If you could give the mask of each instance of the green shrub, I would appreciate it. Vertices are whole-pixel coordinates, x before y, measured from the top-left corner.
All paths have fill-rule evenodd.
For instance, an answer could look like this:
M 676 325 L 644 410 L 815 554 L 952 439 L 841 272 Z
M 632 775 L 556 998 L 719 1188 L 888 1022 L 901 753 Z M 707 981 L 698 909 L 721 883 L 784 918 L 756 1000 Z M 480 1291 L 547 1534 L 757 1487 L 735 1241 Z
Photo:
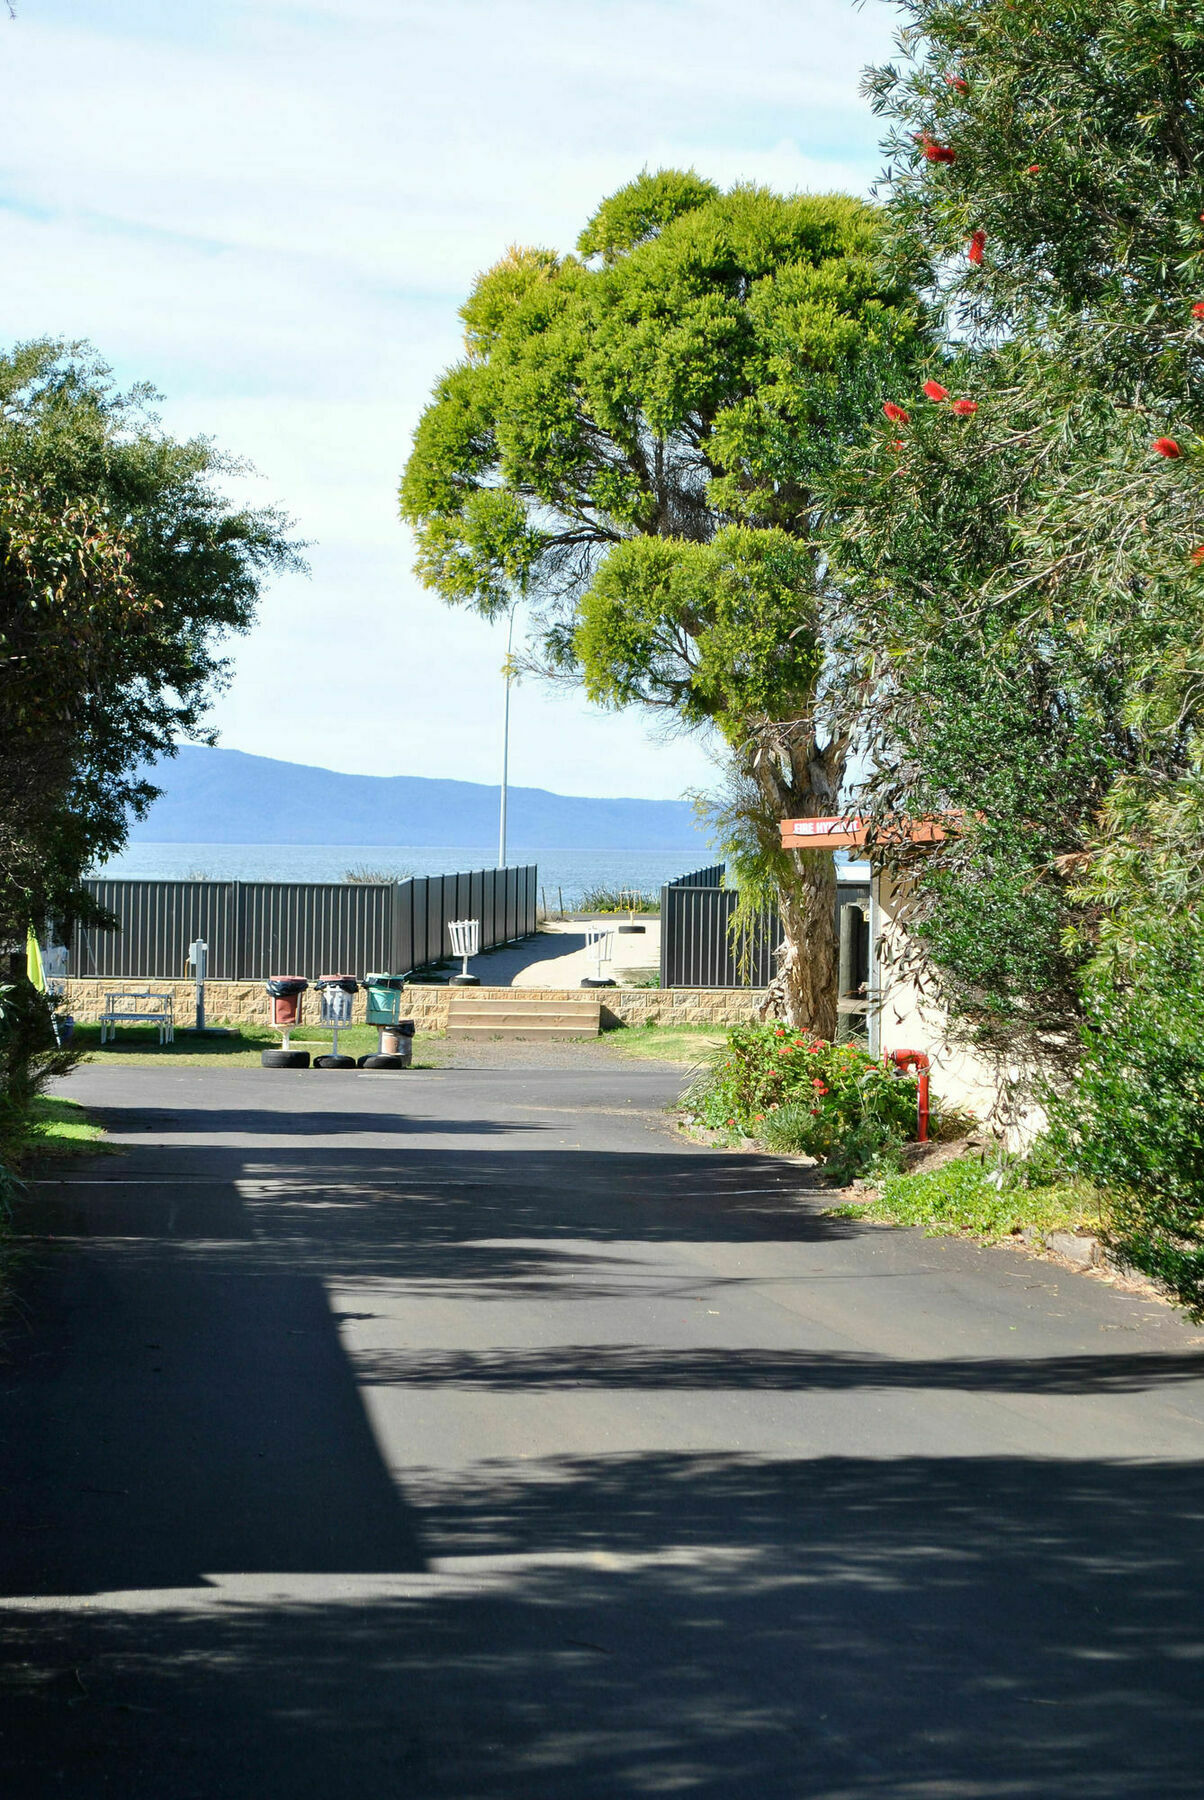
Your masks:
M 888 1176 L 881 1184 L 877 1200 L 863 1210 L 897 1225 L 927 1227 L 930 1233 L 963 1231 L 988 1240 L 1000 1239 L 1030 1225 L 1040 1230 L 1073 1229 L 1090 1212 L 1091 1194 L 1067 1185 L 1030 1188 L 1008 1177 L 1007 1171 L 976 1158 L 955 1158 L 932 1170 Z
M 1122 1259 L 1164 1284 L 1196 1319 L 1204 1316 L 1204 924 L 1181 919 L 1157 941 L 1144 941 L 1125 965 L 1097 974 L 1090 984 L 1078 1079 L 1070 1095 L 1051 1102 L 1051 1149 L 1066 1165 L 1108 1192 L 1104 1235 Z
M 834 1045 L 779 1025 L 752 1025 L 731 1029 L 726 1047 L 685 1097 L 688 1114 L 704 1125 L 762 1139 L 773 1148 L 833 1160 L 833 1171 L 858 1173 L 877 1158 L 888 1157 L 916 1128 L 916 1082 L 896 1074 L 860 1047 L 849 1044 Z
M 581 895 L 574 910 L 579 913 L 608 914 L 632 913 L 641 914 L 660 914 L 660 892 L 648 892 L 608 886 L 604 884 L 585 890 Z
M 52 1080 L 66 1074 L 86 1054 L 81 1047 L 59 1045 L 54 1022 L 62 1003 L 37 991 L 29 981 L 22 979 L 0 988 L 0 1155 L 15 1161 L 25 1139 L 33 1103 Z

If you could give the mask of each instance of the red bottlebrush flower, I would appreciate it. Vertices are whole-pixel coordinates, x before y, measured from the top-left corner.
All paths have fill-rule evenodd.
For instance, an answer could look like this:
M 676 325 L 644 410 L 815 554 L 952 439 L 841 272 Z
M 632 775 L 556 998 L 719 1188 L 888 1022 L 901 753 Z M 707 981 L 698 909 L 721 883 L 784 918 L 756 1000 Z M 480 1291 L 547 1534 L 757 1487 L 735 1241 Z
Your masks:
M 1169 437 L 1160 437 L 1153 441 L 1152 447 L 1154 451 L 1165 458 L 1173 460 L 1182 456 L 1181 448 L 1175 440 Z
M 923 384 L 923 392 L 932 402 L 942 402 L 950 398 L 949 391 L 940 384 L 934 380 L 929 380 Z
M 1194 303 L 1191 309 L 1192 316 L 1199 320 L 1204 319 L 1204 301 Z
M 978 410 L 978 403 L 968 399 L 956 399 L 952 404 L 951 410 L 959 416 L 971 416 Z
M 909 413 L 896 403 L 888 401 L 884 403 L 882 409 L 887 419 L 896 423 L 908 423 L 910 419 Z
M 900 452 L 904 449 L 904 444 L 902 440 L 898 439 L 890 440 L 890 446 L 893 451 Z
M 1041 165 L 1037 163 L 1033 163 L 1027 167 L 1025 172 L 1030 175 L 1035 175 L 1040 173 Z
M 978 265 L 982 263 L 987 233 L 981 229 L 976 229 L 971 236 L 967 253 L 970 263 Z
M 969 89 L 969 85 L 966 79 L 962 77 L 947 74 L 945 78 L 947 84 L 958 93 L 963 95 L 968 93 Z
M 956 152 L 952 147 L 935 144 L 929 144 L 924 147 L 924 155 L 927 160 L 933 163 L 952 164 L 956 161 Z
M 1199 566 L 1204 565 L 1204 544 L 1202 544 L 1191 551 L 1191 560 L 1194 565 Z

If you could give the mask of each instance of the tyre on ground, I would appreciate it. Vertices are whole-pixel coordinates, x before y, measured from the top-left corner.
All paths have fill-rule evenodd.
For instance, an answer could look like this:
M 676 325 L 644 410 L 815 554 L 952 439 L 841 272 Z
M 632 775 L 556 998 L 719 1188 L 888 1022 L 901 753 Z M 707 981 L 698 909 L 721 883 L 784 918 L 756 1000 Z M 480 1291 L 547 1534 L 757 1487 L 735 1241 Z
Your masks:
M 399 1054 L 372 1053 L 359 1058 L 357 1065 L 360 1069 L 373 1070 L 401 1070 L 410 1066 L 409 1059 Z
M 314 1058 L 312 1065 L 313 1069 L 345 1069 L 354 1070 L 357 1066 L 355 1058 L 341 1055 L 325 1055 Z
M 302 1050 L 265 1049 L 261 1053 L 261 1062 L 263 1067 L 276 1068 L 308 1069 L 310 1065 L 310 1053 Z

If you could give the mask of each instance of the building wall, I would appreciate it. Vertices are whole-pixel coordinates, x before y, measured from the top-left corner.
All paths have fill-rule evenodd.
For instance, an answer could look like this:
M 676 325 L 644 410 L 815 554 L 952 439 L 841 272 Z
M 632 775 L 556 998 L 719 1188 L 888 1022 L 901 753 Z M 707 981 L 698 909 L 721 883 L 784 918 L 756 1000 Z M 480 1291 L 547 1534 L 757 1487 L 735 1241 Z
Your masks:
M 616 987 L 592 991 L 601 1002 L 604 1028 L 618 1024 L 642 1026 L 648 1021 L 665 1026 L 724 1026 L 751 1022 L 764 998 L 764 990 L 650 989 Z M 208 1024 L 268 1024 L 268 1002 L 263 983 L 211 981 L 206 984 L 206 1018 Z M 513 987 L 486 987 L 464 991 L 437 985 L 406 987 L 403 999 L 403 1015 L 414 1019 L 419 1030 L 439 1032 L 446 1028 L 450 994 L 459 991 L 491 999 L 515 997 Z M 98 1020 L 107 996 L 121 986 L 110 980 L 69 979 L 63 983 L 69 1010 L 81 1023 Z M 183 1028 L 193 1023 L 195 987 L 191 981 L 138 982 L 137 986 L 172 995 L 176 1027 Z M 522 1000 L 577 998 L 589 990 L 522 987 Z M 317 1020 L 317 997 L 312 990 L 304 995 L 303 1025 Z M 354 998 L 353 1022 L 363 1022 L 367 997 L 362 989 Z
M 1034 1073 L 1018 1062 L 1001 1063 L 958 1041 L 945 1011 L 924 997 L 914 975 L 903 967 L 907 953 L 906 902 L 887 876 L 877 876 L 874 885 L 875 928 L 873 1013 L 876 1024 L 876 1046 L 882 1054 L 907 1049 L 924 1052 L 930 1059 L 932 1093 L 936 1099 L 967 1111 L 1002 1134 L 1011 1148 L 1023 1149 L 1045 1125 L 1043 1109 L 1023 1097 Z

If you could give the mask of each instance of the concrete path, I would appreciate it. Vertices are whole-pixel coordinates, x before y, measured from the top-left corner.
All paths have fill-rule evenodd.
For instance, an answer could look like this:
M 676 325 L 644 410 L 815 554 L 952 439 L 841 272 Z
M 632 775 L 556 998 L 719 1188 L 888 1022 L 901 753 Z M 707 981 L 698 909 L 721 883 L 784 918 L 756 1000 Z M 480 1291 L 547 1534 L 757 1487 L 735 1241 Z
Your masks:
M 663 1066 L 602 1069 L 427 1070 L 402 1077 L 208 1069 L 84 1069 L 72 1091 L 101 1107 L 128 1155 L 69 1166 L 32 1186 L 19 1223 L 32 1241 L 0 1363 L 0 1625 L 8 1678 L 0 1704 L 0 1785 L 6 1800 L 364 1800 L 592 1800 L 669 1795 L 699 1800 L 1199 1800 L 1204 1784 L 1204 1337 L 1166 1309 L 1009 1253 L 828 1219 L 793 1168 L 765 1157 L 715 1154 L 674 1141 L 659 1114 L 677 1079 Z
M 644 928 L 636 943 L 621 940 L 614 929 L 629 922 L 626 914 L 586 921 L 574 919 L 547 921 L 538 932 L 513 944 L 505 945 L 470 960 L 469 969 L 483 985 L 507 985 L 532 987 L 577 988 L 583 978 L 598 976 L 598 956 L 587 940 L 587 927 L 601 926 L 614 934 L 609 945 L 613 956 L 602 965 L 602 975 L 622 982 L 630 969 L 660 970 L 660 917 L 639 915 L 634 922 Z

